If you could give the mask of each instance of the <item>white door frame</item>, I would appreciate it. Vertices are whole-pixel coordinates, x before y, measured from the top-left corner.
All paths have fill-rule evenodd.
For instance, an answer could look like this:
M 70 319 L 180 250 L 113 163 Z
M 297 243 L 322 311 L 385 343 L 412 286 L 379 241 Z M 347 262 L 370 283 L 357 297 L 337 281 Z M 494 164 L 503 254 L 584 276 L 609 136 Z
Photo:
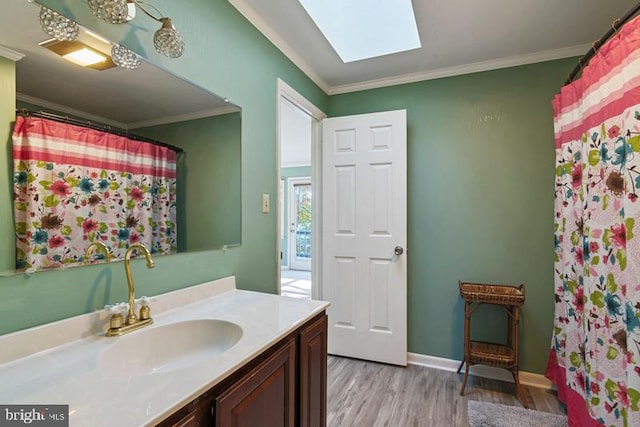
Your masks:
M 313 259 L 303 261 L 296 261 L 297 236 L 294 229 L 292 232 L 292 225 L 297 225 L 295 219 L 297 212 L 297 207 L 295 195 L 295 185 L 311 185 L 312 181 L 310 177 L 292 177 L 288 179 L 288 205 L 289 211 L 287 228 L 284 232 L 288 232 L 288 236 L 287 240 L 288 246 L 287 250 L 288 256 L 288 267 L 292 270 L 311 270 L 311 263 Z M 313 236 L 313 229 L 311 232 L 311 236 Z M 298 265 L 293 265 L 298 262 Z M 312 207 L 313 205 L 313 198 L 312 200 Z
M 277 117 L 276 133 L 277 137 L 276 156 L 277 173 L 276 180 L 276 188 L 280 188 L 281 169 L 280 164 L 281 159 L 280 146 L 281 142 L 280 127 L 281 114 L 280 107 L 281 98 L 286 99 L 308 114 L 312 120 L 311 159 L 311 176 L 314 194 L 312 225 L 312 234 L 314 238 L 312 244 L 312 299 L 319 299 L 321 293 L 321 267 L 322 263 L 321 254 L 321 216 L 322 212 L 321 199 L 321 171 L 322 148 L 321 143 L 322 133 L 321 122 L 327 115 L 319 109 L 284 81 L 278 78 L 277 83 L 276 109 Z M 281 238 L 282 233 L 280 205 L 279 201 L 275 204 L 277 208 L 276 235 L 276 275 L 277 291 L 280 295 L 281 277 L 280 272 L 281 262 L 280 257 L 281 249 Z

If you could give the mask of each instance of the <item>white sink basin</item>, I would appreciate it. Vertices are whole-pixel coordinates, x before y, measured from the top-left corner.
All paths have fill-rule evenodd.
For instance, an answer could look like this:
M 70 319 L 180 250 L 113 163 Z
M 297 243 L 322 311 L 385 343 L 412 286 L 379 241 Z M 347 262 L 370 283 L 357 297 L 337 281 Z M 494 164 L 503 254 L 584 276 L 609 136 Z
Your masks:
M 205 361 L 222 353 L 232 347 L 242 337 L 242 329 L 238 324 L 216 319 L 200 319 L 180 322 L 158 326 L 151 326 L 120 337 L 104 338 L 115 342 L 103 351 L 98 362 L 101 368 L 107 369 L 115 375 L 145 375 L 166 372 L 191 366 Z

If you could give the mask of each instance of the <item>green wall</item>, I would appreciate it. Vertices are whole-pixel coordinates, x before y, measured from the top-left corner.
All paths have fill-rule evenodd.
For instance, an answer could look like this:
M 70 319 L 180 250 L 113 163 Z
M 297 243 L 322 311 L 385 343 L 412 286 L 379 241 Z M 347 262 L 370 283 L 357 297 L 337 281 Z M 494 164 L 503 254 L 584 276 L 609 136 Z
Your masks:
M 289 226 L 289 178 L 302 177 L 311 177 L 311 166 L 304 166 L 302 167 L 295 167 L 281 168 L 281 179 L 284 180 L 283 199 L 283 208 L 282 213 L 284 217 L 283 221 L 284 225 L 283 230 L 283 237 L 281 240 L 281 247 L 282 255 L 281 264 L 284 268 L 288 266 L 288 240 L 289 232 L 288 234 Z
M 241 121 L 240 112 L 141 129 L 136 129 L 136 133 L 172 144 L 185 150 L 179 157 L 178 173 L 178 249 L 193 251 L 241 244 L 241 137 L 240 133 Z
M 408 110 L 408 172 L 409 352 L 456 359 L 462 358 L 463 308 L 457 290 L 457 279 L 480 282 L 525 283 L 527 294 L 522 323 L 522 370 L 543 373 L 550 338 L 553 308 L 552 243 L 553 169 L 554 157 L 550 101 L 576 60 L 564 60 L 328 97 L 224 0 L 191 0 L 188 6 L 168 0 L 157 0 L 153 3 L 180 28 L 188 45 L 184 57 L 173 61 L 155 54 L 151 41 L 156 23 L 139 16 L 134 25 L 112 26 L 94 19 L 82 0 L 43 0 L 49 7 L 75 17 L 81 23 L 149 57 L 150 61 L 241 106 L 242 110 L 242 246 L 225 252 L 213 250 L 158 258 L 155 270 L 146 270 L 143 263 L 134 262 L 134 276 L 138 292 L 151 295 L 235 273 L 240 288 L 268 292 L 276 292 L 276 209 L 265 215 L 260 212 L 262 192 L 276 200 L 278 180 L 276 173 L 276 79 L 280 77 L 330 116 L 398 109 Z M 0 277 L 0 334 L 90 311 L 108 302 L 125 300 L 127 294 L 121 262 L 108 266 L 95 266 L 26 275 Z M 505 327 L 492 312 L 482 312 L 474 324 L 486 338 L 498 337 Z M 11 92 L 0 98 L 0 114 L 9 114 L 15 104 Z M 13 84 L 11 73 L 0 62 L 3 91 Z M 12 229 L 0 222 L 1 241 L 13 240 Z M 8 184 L 0 183 L 0 198 L 10 201 Z M 9 144 L 0 159 L 2 169 L 10 163 Z M 12 255 L 3 243 L 2 259 Z
M 186 8 L 183 3 L 169 0 L 153 0 L 165 16 L 171 16 L 186 41 L 186 52 L 180 59 L 172 60 L 158 55 L 153 48 L 152 38 L 158 23 L 141 15 L 131 24 L 109 25 L 93 17 L 84 0 L 42 0 L 43 4 L 57 11 L 73 17 L 81 24 L 148 57 L 151 62 L 242 107 L 242 177 L 242 246 L 225 251 L 211 250 L 155 258 L 157 268 L 147 271 L 143 261 L 137 260 L 132 264 L 137 293 L 152 295 L 189 286 L 235 273 L 239 288 L 276 293 L 276 209 L 267 214 L 261 214 L 261 195 L 267 192 L 276 201 L 278 185 L 276 170 L 276 132 L 277 78 L 281 78 L 321 109 L 325 109 L 328 97 L 299 70 L 225 0 L 191 0 Z M 106 303 L 126 300 L 127 292 L 123 264 L 119 262 L 106 266 L 100 265 L 37 273 L 30 276 L 23 274 L 10 274 L 0 277 L 0 334 L 88 312 L 101 307 Z M 9 265 L 13 264 L 13 234 L 9 184 L 3 181 L 0 190 L 1 207 L 8 212 L 0 217 L 0 239 L 3 243 L 0 259 L 10 259 Z M 15 106 L 14 90 L 6 89 L 15 85 L 12 68 L 5 71 L 4 60 L 0 66 L 3 95 L 0 99 L 0 114 L 9 115 L 12 123 Z M 10 145 L 8 141 L 0 156 L 3 180 L 10 175 Z M 3 119 L 2 125 L 8 135 L 9 128 Z
M 569 59 L 334 96 L 330 99 L 328 115 L 336 116 L 406 108 L 408 124 L 408 300 L 409 352 L 460 360 L 463 355 L 463 305 L 458 292 L 458 280 L 485 283 L 526 284 L 526 298 L 521 325 L 521 370 L 540 373 L 544 371 L 551 336 L 553 313 L 553 199 L 554 153 L 551 99 L 576 61 Z M 504 314 L 484 310 L 472 319 L 473 331 L 479 339 L 504 339 Z

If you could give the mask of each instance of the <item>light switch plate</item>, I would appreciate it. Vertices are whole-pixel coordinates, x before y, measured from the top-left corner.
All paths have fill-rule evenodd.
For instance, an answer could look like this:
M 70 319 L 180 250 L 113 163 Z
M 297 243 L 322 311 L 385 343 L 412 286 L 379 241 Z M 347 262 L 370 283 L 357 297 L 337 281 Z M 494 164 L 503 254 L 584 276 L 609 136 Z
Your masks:
M 262 213 L 269 213 L 270 209 L 269 194 L 262 194 Z

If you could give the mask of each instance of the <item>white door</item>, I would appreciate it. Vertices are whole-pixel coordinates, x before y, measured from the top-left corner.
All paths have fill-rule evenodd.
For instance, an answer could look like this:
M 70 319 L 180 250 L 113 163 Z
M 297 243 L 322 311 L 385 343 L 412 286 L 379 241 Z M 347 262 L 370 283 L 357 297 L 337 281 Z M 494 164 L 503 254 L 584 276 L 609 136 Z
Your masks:
M 302 270 L 311 271 L 312 223 L 312 193 L 311 178 L 289 178 L 289 239 L 289 246 L 288 251 L 289 257 L 289 268 L 293 270 Z
M 406 110 L 324 119 L 322 133 L 322 202 L 322 298 L 332 303 L 329 309 L 329 353 L 339 355 L 400 365 L 407 365 L 407 303 L 406 220 Z

